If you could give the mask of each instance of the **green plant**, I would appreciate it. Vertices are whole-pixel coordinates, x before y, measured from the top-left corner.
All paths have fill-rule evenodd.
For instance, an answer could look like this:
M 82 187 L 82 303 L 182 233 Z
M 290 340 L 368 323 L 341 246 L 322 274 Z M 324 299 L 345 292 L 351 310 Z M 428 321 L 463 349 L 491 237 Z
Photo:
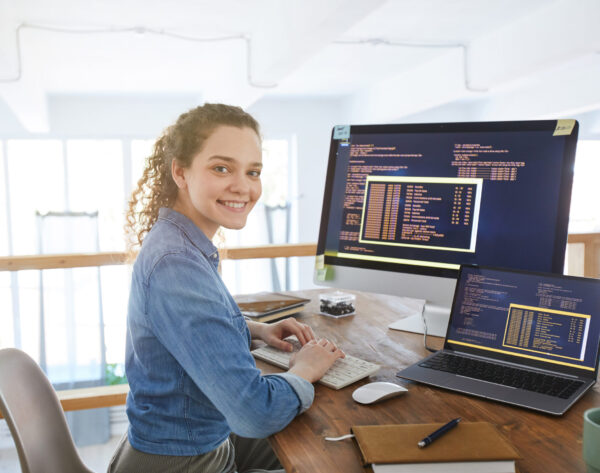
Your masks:
M 128 382 L 124 371 L 124 365 L 120 363 L 107 363 L 105 372 L 106 384 L 111 385 L 125 384 Z

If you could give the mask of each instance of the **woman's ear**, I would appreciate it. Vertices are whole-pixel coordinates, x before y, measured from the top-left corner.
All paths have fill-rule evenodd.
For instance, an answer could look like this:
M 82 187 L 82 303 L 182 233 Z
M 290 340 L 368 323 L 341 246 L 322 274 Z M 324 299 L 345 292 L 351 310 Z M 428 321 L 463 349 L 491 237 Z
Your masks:
M 186 168 L 182 167 L 177 159 L 172 159 L 171 170 L 172 177 L 178 188 L 183 189 L 187 186 L 184 173 L 185 169 Z

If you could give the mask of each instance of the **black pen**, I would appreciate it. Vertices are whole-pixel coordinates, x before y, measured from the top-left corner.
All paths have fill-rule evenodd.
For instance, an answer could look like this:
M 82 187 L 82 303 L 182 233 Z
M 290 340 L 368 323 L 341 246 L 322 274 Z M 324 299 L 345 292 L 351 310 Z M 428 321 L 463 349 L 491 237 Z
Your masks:
M 457 425 L 461 421 L 461 417 L 454 419 L 449 422 L 437 430 L 430 434 L 418 443 L 419 448 L 423 448 L 430 444 L 435 440 L 449 431 Z

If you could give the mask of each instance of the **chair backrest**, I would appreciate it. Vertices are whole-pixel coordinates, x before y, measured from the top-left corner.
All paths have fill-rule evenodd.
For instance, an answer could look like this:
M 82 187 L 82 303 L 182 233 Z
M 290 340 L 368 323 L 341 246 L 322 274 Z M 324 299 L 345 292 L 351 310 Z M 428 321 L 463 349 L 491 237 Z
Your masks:
M 69 431 L 65 416 L 55 391 L 45 375 L 36 362 L 23 351 L 12 348 L 0 349 L 0 409 L 7 422 L 17 449 L 22 471 L 24 473 L 92 473 L 81 461 Z

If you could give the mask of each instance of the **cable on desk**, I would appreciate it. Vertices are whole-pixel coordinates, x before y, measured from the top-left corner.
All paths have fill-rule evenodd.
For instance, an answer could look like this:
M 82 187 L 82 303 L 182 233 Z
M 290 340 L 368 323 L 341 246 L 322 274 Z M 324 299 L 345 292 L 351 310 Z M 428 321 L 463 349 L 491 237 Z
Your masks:
M 353 434 L 348 434 L 338 437 L 325 437 L 325 440 L 330 441 L 340 441 L 351 438 L 355 438 Z
M 427 322 L 425 316 L 425 305 L 423 305 L 423 308 L 421 313 L 421 317 L 423 322 L 424 332 L 424 339 L 423 344 L 424 342 L 424 347 L 429 351 L 433 353 L 437 352 L 439 350 L 433 349 L 427 345 Z

